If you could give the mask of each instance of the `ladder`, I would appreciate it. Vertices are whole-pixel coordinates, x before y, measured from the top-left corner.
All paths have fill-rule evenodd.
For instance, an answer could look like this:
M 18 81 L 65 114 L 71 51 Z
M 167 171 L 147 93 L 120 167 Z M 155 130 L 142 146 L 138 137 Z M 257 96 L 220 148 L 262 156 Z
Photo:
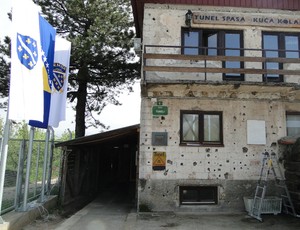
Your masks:
M 266 194 L 268 183 L 270 173 L 272 173 L 275 180 L 275 183 L 279 191 L 280 195 L 282 199 L 283 212 L 294 216 L 299 218 L 300 216 L 296 214 L 288 189 L 286 185 L 284 176 L 278 161 L 274 152 L 270 153 L 266 152 L 263 155 L 262 165 L 259 179 L 257 183 L 255 194 L 249 215 L 261 221 L 262 221 L 261 215 L 262 213 L 263 202 Z

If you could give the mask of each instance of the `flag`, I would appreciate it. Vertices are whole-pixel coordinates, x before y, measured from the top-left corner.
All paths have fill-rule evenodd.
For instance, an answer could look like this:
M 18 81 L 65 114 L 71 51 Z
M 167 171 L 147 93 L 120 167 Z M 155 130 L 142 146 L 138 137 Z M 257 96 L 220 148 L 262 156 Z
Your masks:
M 42 76 L 43 82 L 43 120 L 33 120 L 33 119 L 29 121 L 29 125 L 34 127 L 43 128 L 47 129 L 48 125 L 51 100 L 51 92 L 53 76 L 54 51 L 56 31 L 41 15 L 39 15 L 40 35 L 41 44 L 41 48 L 43 64 L 43 72 Z
M 12 29 L 11 52 L 11 72 L 9 98 L 9 105 L 8 118 L 15 120 L 26 120 L 33 119 L 43 121 L 43 111 L 44 107 L 43 92 L 43 82 L 42 73 L 44 64 L 42 58 L 42 53 L 40 45 L 40 39 L 39 20 L 38 7 L 30 0 L 13 0 L 12 4 L 13 8 L 12 17 Z
M 52 89 L 51 102 L 49 120 L 49 126 L 58 127 L 60 121 L 65 120 L 66 107 L 67 89 L 68 83 L 69 67 L 71 47 L 71 43 L 65 39 L 56 36 L 55 47 L 54 63 L 53 76 L 53 82 Z

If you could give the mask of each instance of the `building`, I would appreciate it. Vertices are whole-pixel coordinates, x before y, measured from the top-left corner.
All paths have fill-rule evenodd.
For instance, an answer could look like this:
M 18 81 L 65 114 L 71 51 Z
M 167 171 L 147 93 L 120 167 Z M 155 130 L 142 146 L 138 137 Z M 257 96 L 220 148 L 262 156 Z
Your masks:
M 256 182 L 259 176 L 262 152 L 268 151 L 281 154 L 278 141 L 281 137 L 300 134 L 300 69 L 299 65 L 300 21 L 300 2 L 296 0 L 259 0 L 247 1 L 211 0 L 132 0 L 137 36 L 141 42 L 142 78 L 141 83 L 142 91 L 139 154 L 138 211 L 235 211 L 244 210 L 243 197 L 254 194 Z

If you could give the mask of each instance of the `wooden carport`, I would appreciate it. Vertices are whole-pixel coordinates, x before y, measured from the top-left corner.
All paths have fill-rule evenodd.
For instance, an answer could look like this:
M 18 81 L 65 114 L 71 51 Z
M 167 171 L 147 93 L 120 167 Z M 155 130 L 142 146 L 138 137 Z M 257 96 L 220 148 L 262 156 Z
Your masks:
M 121 189 L 130 193 L 130 196 L 135 197 L 137 170 L 137 161 L 139 137 L 139 125 L 134 125 L 93 135 L 78 138 L 63 142 L 57 143 L 55 147 L 62 147 L 62 157 L 59 199 L 61 205 L 67 205 L 72 202 L 83 201 L 89 201 L 95 198 L 102 190 L 114 188 Z

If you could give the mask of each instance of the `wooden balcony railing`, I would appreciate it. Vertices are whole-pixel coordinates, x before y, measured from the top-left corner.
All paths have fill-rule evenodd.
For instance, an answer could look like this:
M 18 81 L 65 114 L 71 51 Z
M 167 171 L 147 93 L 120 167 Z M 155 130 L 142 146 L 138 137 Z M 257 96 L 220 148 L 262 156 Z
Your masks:
M 238 56 L 216 55 L 218 56 L 204 55 L 186 55 L 181 53 L 184 48 L 194 48 L 196 47 L 164 46 L 145 45 L 143 55 L 142 54 L 143 62 L 142 70 L 143 72 L 143 81 L 153 81 L 152 73 L 160 76 L 158 81 L 164 81 L 164 75 L 167 73 L 179 73 L 187 75 L 193 73 L 203 73 L 205 77 L 200 79 L 203 81 L 210 81 L 209 73 L 216 74 L 220 74 L 222 81 L 226 81 L 225 74 L 230 74 L 242 76 L 247 76 L 247 78 L 242 77 L 251 81 L 251 76 L 256 76 L 256 79 L 260 79 L 261 82 L 280 78 L 282 82 L 296 83 L 299 84 L 300 76 L 300 58 L 270 57 L 265 57 L 266 52 L 277 52 L 279 56 L 284 56 L 285 53 L 296 52 L 298 57 L 300 55 L 300 51 L 290 50 L 274 50 L 252 49 L 233 49 L 235 50 L 239 50 L 242 55 Z M 240 62 L 240 68 L 224 68 L 224 62 Z M 278 69 L 265 68 L 266 63 L 278 63 Z M 205 54 L 207 50 L 213 48 L 199 47 Z M 184 79 L 175 78 L 178 80 L 186 80 Z M 172 80 L 169 76 L 168 81 Z M 226 53 L 224 52 L 216 51 L 220 53 Z M 193 80 L 197 80 L 196 76 Z M 277 78 L 273 76 L 279 76 Z

